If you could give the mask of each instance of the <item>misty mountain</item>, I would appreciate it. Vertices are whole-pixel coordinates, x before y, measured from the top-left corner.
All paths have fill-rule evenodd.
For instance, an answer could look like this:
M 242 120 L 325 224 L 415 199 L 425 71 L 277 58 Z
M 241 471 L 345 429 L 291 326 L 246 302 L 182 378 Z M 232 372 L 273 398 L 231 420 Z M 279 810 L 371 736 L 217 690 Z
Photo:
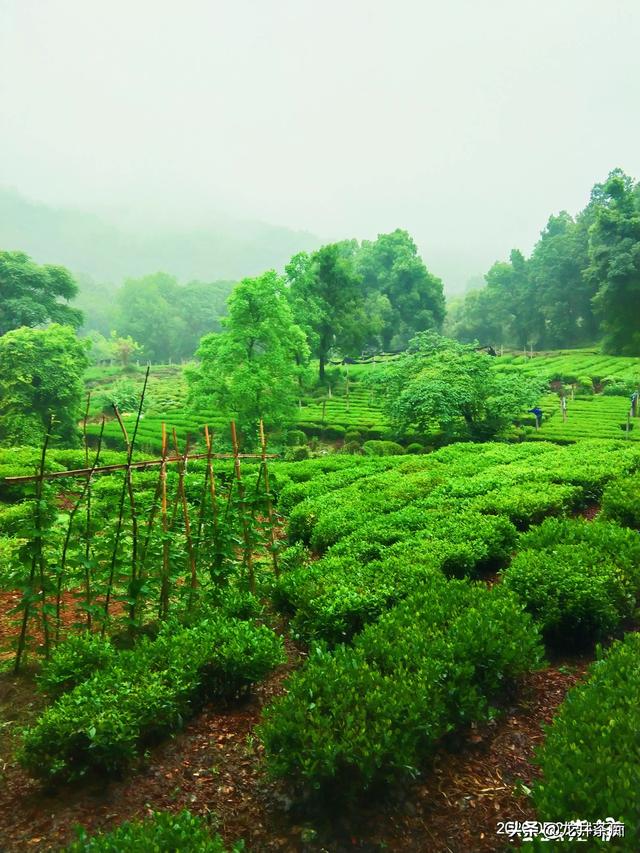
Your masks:
M 280 269 L 297 251 L 316 249 L 321 241 L 309 233 L 257 222 L 221 221 L 186 230 L 153 227 L 146 230 L 112 222 L 106 217 L 75 209 L 56 208 L 28 200 L 15 191 L 0 188 L 0 249 L 24 251 L 39 263 L 57 263 L 67 266 L 75 275 L 118 284 L 127 277 L 136 277 L 160 270 L 166 271 L 181 280 L 235 280 L 260 273 L 270 268 Z

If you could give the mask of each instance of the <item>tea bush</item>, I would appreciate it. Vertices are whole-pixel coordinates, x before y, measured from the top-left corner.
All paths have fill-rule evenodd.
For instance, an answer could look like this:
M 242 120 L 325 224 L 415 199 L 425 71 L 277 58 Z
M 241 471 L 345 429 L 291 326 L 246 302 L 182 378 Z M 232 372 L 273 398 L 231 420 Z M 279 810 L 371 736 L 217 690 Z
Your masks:
M 218 834 L 212 835 L 203 819 L 185 810 L 177 814 L 157 812 L 150 817 L 141 821 L 126 821 L 113 830 L 89 836 L 84 829 L 77 829 L 79 838 L 64 849 L 63 853 L 144 853 L 171 853 L 176 850 L 182 853 L 241 853 L 245 848 L 243 842 L 235 843 L 228 849 Z
M 634 584 L 623 573 L 613 557 L 607 557 L 586 543 L 574 544 L 558 544 L 554 547 L 537 551 L 527 550 L 519 552 L 503 575 L 503 585 L 517 594 L 540 626 L 546 642 L 554 647 L 581 646 L 608 636 L 634 611 L 637 591 Z
M 614 480 L 605 488 L 602 500 L 602 506 L 603 516 L 631 528 L 640 529 L 640 475 L 636 474 L 623 479 Z
M 311 789 L 338 790 L 341 796 L 353 796 L 376 785 L 414 774 L 446 733 L 473 720 L 486 719 L 494 714 L 491 704 L 514 679 L 538 664 L 541 658 L 540 640 L 534 624 L 513 595 L 434 575 L 424 579 L 423 587 L 357 636 L 352 647 L 340 646 L 332 653 L 316 648 L 304 669 L 291 676 L 287 693 L 265 709 L 259 732 L 264 744 L 270 773 Z
M 181 725 L 184 718 L 202 701 L 223 696 L 234 697 L 283 661 L 282 642 L 268 628 L 254 626 L 246 622 L 220 617 L 204 621 L 194 628 L 182 628 L 175 622 L 168 623 L 155 642 L 142 641 L 133 651 L 120 653 L 112 666 L 99 671 L 86 681 L 63 695 L 41 715 L 34 725 L 25 731 L 19 757 L 22 764 L 33 774 L 49 780 L 77 779 L 92 770 L 111 774 L 120 772 L 136 758 L 139 748 L 161 737 Z
M 92 634 L 79 634 L 70 636 L 55 647 L 50 658 L 43 662 L 38 677 L 38 684 L 41 690 L 52 697 L 56 697 L 85 681 L 99 669 L 103 669 L 115 661 L 116 651 L 108 640 Z
M 533 799 L 540 821 L 601 820 L 611 817 L 625 824 L 625 839 L 602 843 L 590 838 L 590 849 L 609 849 L 637 851 L 640 834 L 640 801 L 637 794 L 640 781 L 640 742 L 638 738 L 640 727 L 640 634 L 630 633 L 622 641 L 616 642 L 605 656 L 592 665 L 589 678 L 585 683 L 571 689 L 548 730 L 545 742 L 538 756 L 538 762 L 542 770 L 542 781 L 534 786 Z M 587 844 L 564 840 L 562 850 L 583 850 Z M 549 846 L 540 844 L 539 850 Z

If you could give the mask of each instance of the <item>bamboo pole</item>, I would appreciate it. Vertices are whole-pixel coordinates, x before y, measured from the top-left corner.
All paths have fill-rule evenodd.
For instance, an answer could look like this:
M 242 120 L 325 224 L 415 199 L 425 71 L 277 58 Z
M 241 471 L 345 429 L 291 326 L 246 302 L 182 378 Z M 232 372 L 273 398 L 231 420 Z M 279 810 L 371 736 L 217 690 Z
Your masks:
M 241 518 L 243 532 L 244 546 L 244 557 L 243 562 L 247 570 L 250 592 L 254 594 L 256 590 L 254 570 L 251 550 L 250 533 L 248 529 L 246 515 L 244 486 L 241 475 L 239 456 L 239 449 L 235 421 L 231 421 L 231 431 L 232 443 L 234 454 L 234 469 L 238 492 L 238 502 Z
M 275 576 L 279 577 L 279 568 L 277 556 L 277 551 L 274 528 L 273 511 L 273 507 L 270 490 L 269 478 L 267 464 L 266 447 L 267 447 L 263 421 L 264 420 L 260 419 L 259 426 L 259 430 L 262 455 L 262 466 L 264 473 L 264 480 L 267 499 L 267 515 L 269 527 L 269 539 Z
M 129 589 L 131 603 L 129 607 L 129 618 L 132 625 L 134 623 L 136 614 L 135 594 L 135 584 L 137 576 L 138 527 L 135 501 L 131 473 L 131 466 L 127 466 L 125 476 L 130 507 L 131 515 L 132 537 L 131 574 L 130 591 Z M 132 454 L 131 446 L 126 429 L 117 406 L 113 404 L 113 409 L 124 438 L 127 449 L 127 455 L 130 459 Z
M 117 560 L 117 553 L 121 535 L 124 510 L 124 505 L 127 489 L 128 474 L 130 471 L 133 451 L 143 407 L 150 369 L 150 364 L 147 368 L 132 438 L 128 448 L 126 465 L 124 466 L 126 471 L 120 498 L 117 526 L 111 560 L 104 607 L 103 624 L 101 630 L 101 637 L 105 636 L 115 572 L 115 568 Z
M 163 459 L 160 470 L 161 494 L 161 507 L 163 538 L 163 548 L 162 569 L 160 603 L 160 610 L 159 614 L 160 618 L 165 618 L 168 612 L 169 590 L 169 552 L 168 529 L 167 502 L 167 482 L 166 478 L 167 472 L 166 468 L 167 446 L 167 441 L 166 424 L 162 421 L 162 447 Z
M 88 484 L 85 523 L 85 555 L 84 578 L 87 626 L 87 631 L 91 632 L 92 626 L 91 601 L 91 579 L 90 566 L 91 544 L 91 478 L 88 474 Z M 87 433 L 87 424 L 90 408 L 91 394 L 90 390 L 87 395 L 87 402 L 83 424 L 83 439 L 85 454 L 85 466 L 88 467 L 89 463 L 89 453 Z M 103 417 L 99 443 L 101 442 L 105 419 Z
M 89 475 L 82 491 L 70 513 L 68 524 L 61 557 L 60 569 L 58 575 L 56 594 L 56 621 L 55 638 L 57 643 L 59 639 L 61 620 L 61 597 L 63 577 L 66 564 L 66 559 L 72 531 L 73 521 L 77 512 L 83 501 L 90 487 L 91 475 Z M 94 463 L 94 468 L 97 464 L 101 450 L 104 429 L 105 419 L 103 416 L 98 442 L 98 446 Z M 85 575 L 85 593 L 86 591 L 86 573 Z
M 188 604 L 188 610 L 191 611 L 194 602 L 195 592 L 197 585 L 197 573 L 195 555 L 192 538 L 184 480 L 185 467 L 184 462 L 179 468 L 179 473 L 178 494 L 182 506 L 185 529 L 185 535 L 187 547 L 188 561 L 190 568 L 190 590 Z M 179 452 L 178 448 L 177 435 L 174 427 L 172 432 L 175 451 Z M 186 459 L 188 454 L 188 442 L 187 444 L 184 459 Z
M 34 518 L 37 534 L 34 538 L 34 549 L 32 555 L 29 583 L 29 597 L 25 603 L 14 668 L 16 674 L 19 670 L 21 659 L 25 649 L 28 623 L 30 615 L 31 602 L 34 591 L 36 569 L 40 564 L 41 589 L 43 609 L 43 629 L 45 636 L 45 649 L 48 657 L 48 623 L 45 609 L 44 569 L 42 552 L 41 509 L 42 491 L 43 483 L 42 476 L 45 464 L 48 445 L 53 422 L 52 416 L 50 415 L 42 447 L 39 469 L 41 475 L 36 481 L 36 502 Z
M 10 477 L 4 478 L 4 482 L 10 485 L 33 482 L 39 479 L 47 480 L 74 477 L 88 476 L 91 471 L 91 466 L 80 469 L 71 469 L 64 471 L 48 472 L 41 474 Z M 164 460 L 162 458 L 133 462 L 128 467 L 126 462 L 97 467 L 93 474 L 111 473 L 115 471 L 124 470 L 129 467 L 133 470 L 143 470 L 149 467 L 161 466 L 163 462 L 167 464 L 180 463 L 186 458 L 182 455 L 174 457 L 169 457 Z M 212 453 L 210 459 L 235 459 L 234 454 L 224 453 Z M 187 455 L 187 461 L 205 460 L 209 457 L 207 453 Z M 238 453 L 238 459 L 260 459 L 260 454 Z M 268 458 L 278 458 L 279 454 L 268 454 Z

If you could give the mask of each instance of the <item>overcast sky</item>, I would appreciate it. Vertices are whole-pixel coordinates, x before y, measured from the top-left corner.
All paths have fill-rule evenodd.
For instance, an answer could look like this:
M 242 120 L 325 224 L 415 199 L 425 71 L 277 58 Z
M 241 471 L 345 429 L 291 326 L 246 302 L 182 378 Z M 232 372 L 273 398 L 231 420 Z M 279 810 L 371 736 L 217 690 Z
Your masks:
M 402 226 L 413 234 L 429 267 L 456 286 L 517 246 L 529 252 L 550 212 L 578 210 L 586 203 L 591 186 L 618 165 L 640 179 L 640 0 L 247 0 L 0 0 L 0 183 L 35 199 L 58 205 L 152 211 L 158 220 L 185 226 L 215 215 L 264 221 L 312 231 L 322 238 L 367 237 Z

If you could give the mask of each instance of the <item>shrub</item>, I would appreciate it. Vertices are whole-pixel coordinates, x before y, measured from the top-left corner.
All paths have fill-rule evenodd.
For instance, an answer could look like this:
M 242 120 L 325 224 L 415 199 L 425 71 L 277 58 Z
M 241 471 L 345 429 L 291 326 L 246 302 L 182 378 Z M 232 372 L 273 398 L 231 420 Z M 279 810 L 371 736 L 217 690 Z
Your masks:
M 43 662 L 38 677 L 38 686 L 51 697 L 56 697 L 65 692 L 74 688 L 92 676 L 97 670 L 102 669 L 113 663 L 117 652 L 108 640 L 92 634 L 80 634 L 71 636 L 55 647 L 49 660 Z
M 379 622 L 366 628 L 356 639 L 353 648 L 340 646 L 332 654 L 317 648 L 304 668 L 290 679 L 287 693 L 265 709 L 259 732 L 265 744 L 268 770 L 275 776 L 285 777 L 308 788 L 338 790 L 341 796 L 354 795 L 372 787 L 414 773 L 445 733 L 472 720 L 486 719 L 494 714 L 491 704 L 511 681 L 541 660 L 540 640 L 533 624 L 513 595 L 434 576 L 426 581 L 423 589 L 386 614 Z
M 529 550 L 520 552 L 503 575 L 504 585 L 516 593 L 539 624 L 546 642 L 553 646 L 581 646 L 607 636 L 619 626 L 633 611 L 635 604 L 634 590 L 613 559 L 595 551 L 587 543 L 577 544 L 562 544 L 538 551 Z
M 305 445 L 301 446 L 287 447 L 284 456 L 284 460 L 288 462 L 300 462 L 309 459 L 311 455 L 310 449 Z
M 411 442 L 406 448 L 406 454 L 421 454 L 425 452 L 425 448 L 421 443 L 417 442 Z
M 286 445 L 292 447 L 305 445 L 307 438 L 305 433 L 301 430 L 291 430 L 286 433 Z
M 603 517 L 613 520 L 624 526 L 640 530 L 640 475 L 636 474 L 623 479 L 614 480 L 607 485 L 603 494 L 602 503 Z
M 347 441 L 341 449 L 342 453 L 353 455 L 361 455 L 363 451 L 361 446 L 358 441 Z
M 396 442 L 385 440 L 370 440 L 363 443 L 362 447 L 363 453 L 367 456 L 383 456 L 400 455 L 405 452 L 404 448 Z
M 570 691 L 548 730 L 546 739 L 537 759 L 544 778 L 535 786 L 532 795 L 540 821 L 601 820 L 611 817 L 625 824 L 625 840 L 603 843 L 601 847 L 637 851 L 640 834 L 640 813 L 638 797 L 638 769 L 640 765 L 638 734 L 640 727 L 640 634 L 634 633 L 613 645 L 607 655 L 592 666 L 588 680 Z M 585 850 L 584 843 L 563 841 L 562 850 Z
M 185 810 L 177 814 L 156 812 L 151 817 L 141 821 L 127 821 L 111 831 L 89 836 L 84 829 L 77 829 L 78 839 L 65 848 L 64 853 L 137 853 L 157 851 L 180 851 L 180 853 L 226 853 L 228 849 L 219 835 L 212 835 L 203 819 Z M 231 853 L 240 853 L 245 847 L 241 841 L 232 846 Z
M 348 429 L 345 433 L 345 443 L 356 442 L 359 444 L 362 442 L 362 434 L 359 430 Z
M 180 628 L 176 622 L 167 623 L 155 642 L 142 641 L 133 651 L 120 653 L 113 664 L 62 696 L 41 715 L 34 725 L 24 732 L 18 760 L 33 774 L 49 780 L 68 780 L 80 778 L 92 770 L 109 774 L 120 773 L 134 760 L 140 747 L 161 737 L 178 727 L 195 706 L 206 699 L 236 696 L 283 660 L 282 643 L 270 630 L 223 616 L 204 621 L 195 628 Z

